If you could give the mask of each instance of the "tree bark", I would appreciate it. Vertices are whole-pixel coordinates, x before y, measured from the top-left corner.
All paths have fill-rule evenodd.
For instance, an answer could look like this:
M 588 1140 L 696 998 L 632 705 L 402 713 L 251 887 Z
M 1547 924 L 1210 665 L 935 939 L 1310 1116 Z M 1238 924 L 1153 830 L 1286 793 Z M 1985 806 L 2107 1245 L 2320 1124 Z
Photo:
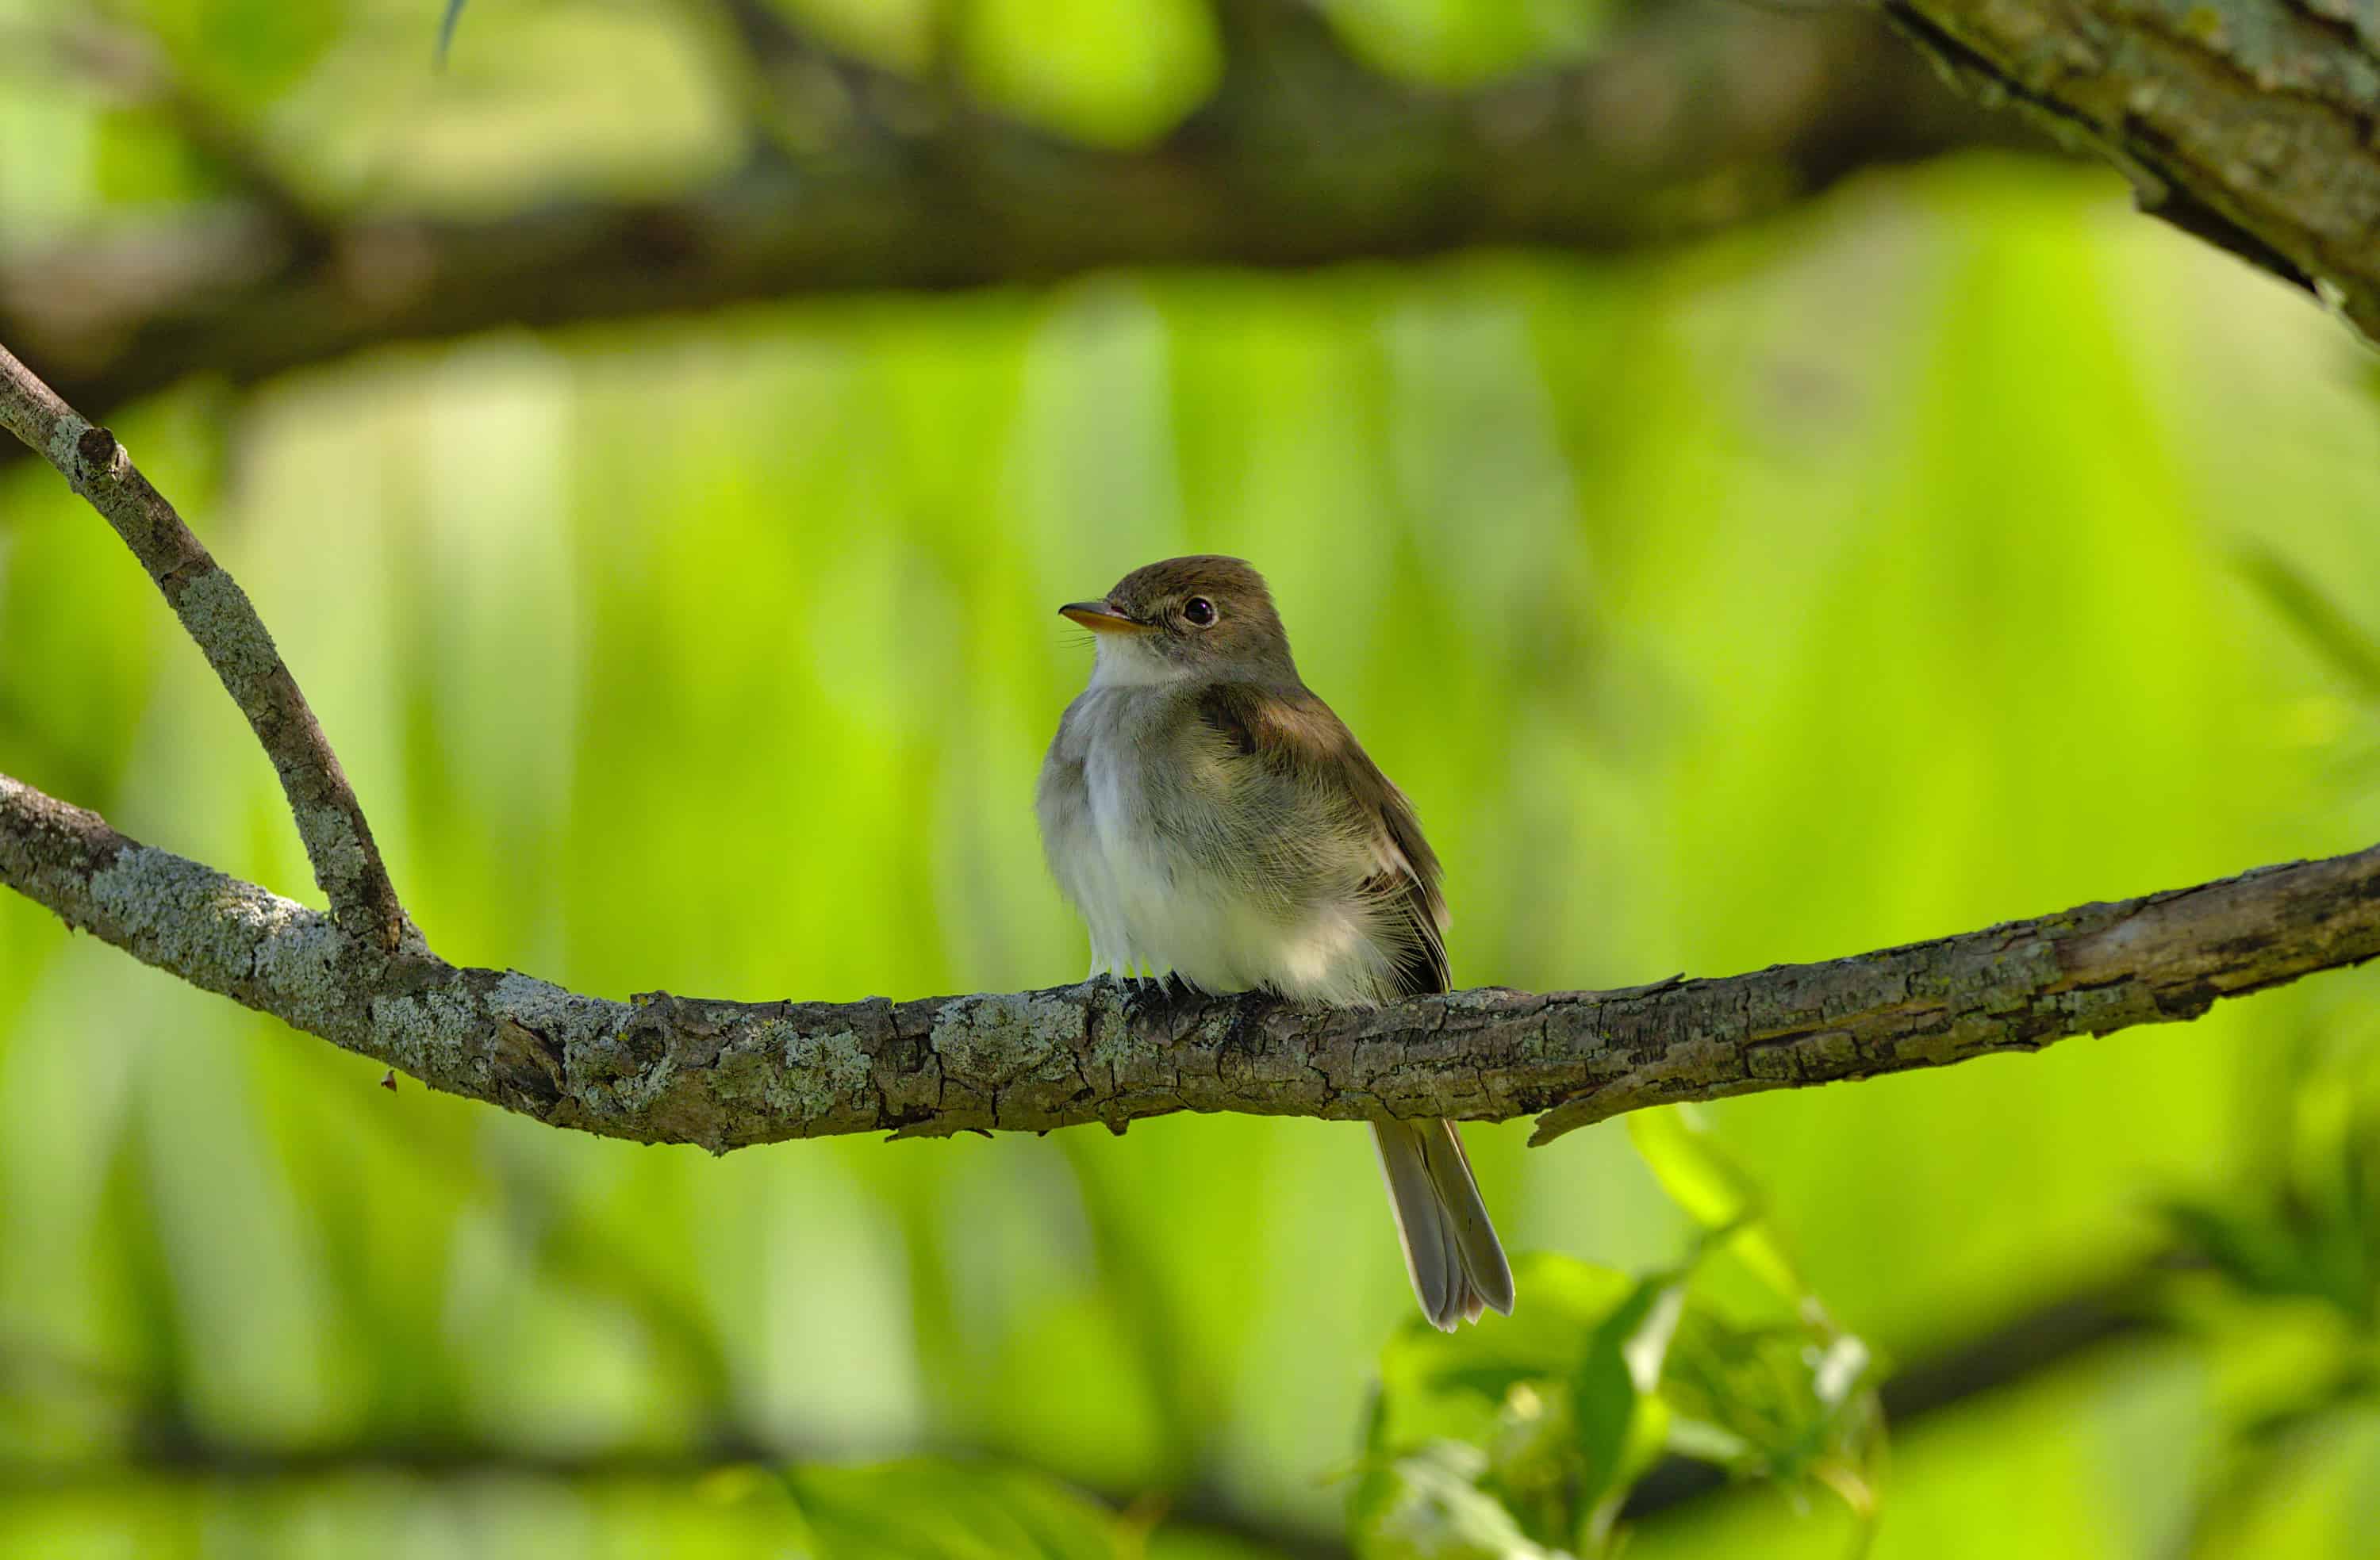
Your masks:
M 842 1003 L 708 1001 L 650 992 L 623 1003 L 571 992 L 516 972 L 457 968 L 426 954 L 385 954 L 345 935 L 322 914 L 117 833 L 101 819 L 0 776 L 0 880 L 142 961 L 450 1092 L 560 1125 L 640 1142 L 695 1143 L 711 1150 L 859 1131 L 910 1137 L 1108 1124 L 1184 1110 L 1360 1119 L 1387 1116 L 1498 1120 L 1542 1112 L 1533 1143 L 1645 1106 L 1855 1079 L 2041 1047 L 2067 1036 L 2196 1017 L 2216 1001 L 2380 954 L 2380 848 L 1836 961 L 1611 992 L 1461 991 L 1365 1010 L 1303 1009 L 1260 994 L 1210 998 L 1110 981 L 1021 993 Z
M 333 915 L 121 836 L 101 818 L 0 775 L 0 881 L 146 962 L 452 1093 L 603 1135 L 711 1148 L 868 1131 L 912 1136 L 1129 1121 L 1184 1109 L 1363 1119 L 1436 1117 L 1497 1120 L 1542 1112 L 1533 1143 L 1637 1107 L 1877 1075 L 2199 1015 L 2215 1001 L 2380 953 L 2380 848 L 1833 961 L 1606 993 L 1458 992 L 1357 1011 L 1300 1008 L 1257 993 L 1212 998 L 1103 982 L 1017 994 L 835 1003 L 699 1001 L 652 992 L 625 1003 L 574 993 L 518 973 L 457 968 L 437 958 L 405 918 L 337 760 L 252 607 L 106 430 L 91 426 L 0 346 L 0 422 L 50 462 L 131 544 L 273 757 Z
M 140 560 L 247 719 L 277 772 L 315 876 L 341 925 L 389 951 L 411 935 L 362 809 L 323 731 L 248 597 L 130 461 L 110 431 L 85 421 L 0 345 L 0 425 L 51 461 L 76 491 L 104 517 Z
M 1989 104 L 2012 104 L 2064 138 L 2108 158 L 2132 180 L 2140 207 L 2318 296 L 2369 340 L 2380 339 L 2380 11 L 2358 0 L 1882 0 L 1884 12 L 1951 78 Z

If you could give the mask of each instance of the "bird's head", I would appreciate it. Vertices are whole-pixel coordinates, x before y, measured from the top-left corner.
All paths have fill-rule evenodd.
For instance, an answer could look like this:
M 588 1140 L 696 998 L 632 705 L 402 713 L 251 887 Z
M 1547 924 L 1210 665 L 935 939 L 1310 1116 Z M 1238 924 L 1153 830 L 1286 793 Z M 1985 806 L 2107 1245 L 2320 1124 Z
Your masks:
M 1225 678 L 1267 682 L 1296 678 L 1287 638 L 1262 576 L 1243 559 L 1200 554 L 1150 563 L 1125 575 L 1103 599 L 1067 604 L 1060 613 L 1093 632 L 1098 652 L 1095 684 L 1158 683 L 1189 678 Z

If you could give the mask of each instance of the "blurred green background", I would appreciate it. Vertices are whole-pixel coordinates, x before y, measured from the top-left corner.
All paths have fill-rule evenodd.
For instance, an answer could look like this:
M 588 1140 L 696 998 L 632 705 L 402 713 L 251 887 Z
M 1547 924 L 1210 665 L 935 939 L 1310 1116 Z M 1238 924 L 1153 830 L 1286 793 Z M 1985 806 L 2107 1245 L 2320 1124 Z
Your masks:
M 1302 273 L 1127 273 L 944 296 L 838 296 L 656 321 L 393 347 L 239 390 L 192 381 L 109 419 L 255 599 L 340 750 L 413 914 L 443 954 L 597 991 L 839 998 L 1047 986 L 1080 976 L 1086 940 L 1041 868 L 1029 801 L 1040 752 L 1087 661 L 1051 609 L 1169 553 L 1237 552 L 1269 573 L 1307 675 L 1412 795 L 1448 867 L 1458 983 L 1577 988 L 1827 957 L 2363 845 L 2380 833 L 2375 695 L 2320 617 L 2380 626 L 2380 437 L 2371 365 L 2311 303 L 2136 214 L 2102 170 L 1985 154 L 1871 175 L 1755 227 L 1633 255 L 1481 254 Z M 1123 1551 L 1179 1556 L 1344 1554 L 1342 1516 L 1381 1351 L 1412 1307 L 1363 1134 L 1314 1121 L 1179 1118 L 1038 1140 L 837 1141 L 708 1155 L 580 1138 L 442 1097 L 158 974 L 0 896 L 0 1550 L 31 1556 L 797 1554 L 863 1488 L 755 1473 L 929 1454 L 1051 1476 L 1124 1511 Z M 2353 1123 L 2374 981 L 2335 974 L 2161 1027 L 1930 1074 L 1730 1101 L 1706 1114 L 1834 1318 L 1895 1361 L 1923 1360 L 2168 1249 L 2165 1203 L 2277 1184 L 2307 1120 Z M 559 189 L 662 187 L 732 160 L 732 104 L 693 6 L 473 0 L 447 73 L 429 69 L 433 6 L 130 0 L 118 10 L 331 199 L 506 207 Z M 1876 1555 L 2162 1555 L 2204 1527 L 2244 1421 L 2370 1357 L 2350 1307 L 2222 1295 L 1895 1431 Z M 319 903 L 268 765 L 136 565 L 45 466 L 0 471 L 0 768 L 177 852 Z M 1069 134 L 1126 141 L 1178 116 L 1210 82 L 1213 46 L 1194 0 L 978 0 L 962 17 L 970 91 Z M 29 253 L 107 224 L 162 221 L 218 193 L 156 123 L 20 51 L 0 65 L 0 248 Z M 1519 1122 L 1467 1133 L 1509 1244 L 1631 1271 L 1676 1260 L 1692 1229 L 1613 1122 L 1526 1153 Z M 2380 1528 L 2380 1418 L 2332 1415 L 2205 1553 L 2345 1556 Z M 1380 67 L 1469 79 L 1594 45 L 1610 18 L 1574 6 L 1378 2 L 1334 10 Z M 1633 1555 L 1842 1554 L 1843 1511 L 1757 1488 L 1677 1504 L 1635 1530 Z M 946 14 L 929 3 L 792 7 L 896 66 Z M 67 6 L 0 0 L 19 44 Z

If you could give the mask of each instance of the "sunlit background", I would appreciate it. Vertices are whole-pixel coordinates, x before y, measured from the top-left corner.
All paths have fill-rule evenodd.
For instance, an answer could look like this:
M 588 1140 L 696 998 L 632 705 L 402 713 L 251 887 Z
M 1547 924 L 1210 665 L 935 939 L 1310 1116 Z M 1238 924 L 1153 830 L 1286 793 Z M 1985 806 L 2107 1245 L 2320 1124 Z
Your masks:
M 1052 610 L 1166 554 L 1231 551 L 1269 574 L 1305 672 L 1413 797 L 1448 868 L 1457 983 L 1565 989 L 1823 958 L 2368 844 L 2379 832 L 2380 409 L 2371 361 L 2308 299 L 2136 214 L 2110 173 L 1981 153 L 1866 175 L 1754 227 L 1605 259 L 1500 252 L 1293 273 L 1113 274 L 946 296 L 838 295 L 674 319 L 379 349 L 238 391 L 197 380 L 107 417 L 254 599 L 339 748 L 413 915 L 443 954 L 616 998 L 645 989 L 758 999 L 1011 990 L 1078 979 L 1087 944 L 1041 866 L 1030 801 L 1039 755 L 1088 660 Z M 592 1140 L 449 1099 L 176 983 L 0 895 L 0 1550 L 36 1556 L 801 1554 L 823 1506 L 868 1493 L 819 1469 L 922 1455 L 1062 1483 L 1123 1514 L 1120 1542 L 1162 1557 L 1343 1554 L 1379 1357 L 1413 1308 L 1364 1134 L 1317 1121 L 1184 1117 L 1034 1138 L 823 1142 L 710 1155 Z M 2374 1037 L 2372 979 L 2331 974 L 2168 1026 L 1875 1082 L 1733 1100 L 1704 1113 L 1836 1324 L 1909 1367 L 2133 1276 L 2178 1241 L 2175 1202 L 2262 1208 L 2308 1155 L 2354 1154 L 2378 1111 L 2343 1075 Z M 1892 1425 L 1876 1555 L 2350 1555 L 2380 1526 L 2369 1305 L 2252 1298 L 2217 1268 L 2175 1277 L 2107 1337 Z M 210 95 L 287 147 L 325 200 L 505 209 L 558 190 L 663 187 L 734 161 L 733 114 L 698 6 L 473 0 L 445 73 L 430 69 L 433 4 L 126 3 Z M 268 764 L 134 562 L 44 466 L 0 470 L 0 768 L 152 841 L 319 903 Z M 1068 133 L 1128 142 L 1176 118 L 1209 84 L 1212 47 L 1196 6 L 974 4 L 972 89 Z M 0 44 L 0 252 L 29 253 L 211 193 L 152 121 Z M 1508 1244 L 1633 1272 L 1680 1260 L 1694 1229 L 1615 1122 L 1529 1152 L 1521 1122 L 1467 1131 Z M 1381 4 L 1336 8 L 1384 66 L 1467 79 L 1595 44 L 1608 18 L 1565 6 Z M 1842 1554 L 1857 1526 L 1842 1501 L 1761 1486 L 1677 1500 L 1635 1526 L 1632 1555 Z M 927 6 L 821 2 L 807 11 L 897 64 L 930 22 Z M 9 38 L 55 21 L 65 0 L 0 0 Z

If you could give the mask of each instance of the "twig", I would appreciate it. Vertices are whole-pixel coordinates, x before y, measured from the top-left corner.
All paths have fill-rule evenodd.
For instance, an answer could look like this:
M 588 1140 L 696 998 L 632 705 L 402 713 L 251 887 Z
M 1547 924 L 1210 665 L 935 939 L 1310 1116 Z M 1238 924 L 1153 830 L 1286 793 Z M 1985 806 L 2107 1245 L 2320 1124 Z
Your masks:
M 109 430 L 84 420 L 6 349 L 0 345 L 0 424 L 51 462 L 122 537 L 158 587 L 248 720 L 278 774 L 315 876 L 339 926 L 383 953 L 398 949 L 409 930 L 363 812 L 323 732 L 249 599 L 139 470 Z

